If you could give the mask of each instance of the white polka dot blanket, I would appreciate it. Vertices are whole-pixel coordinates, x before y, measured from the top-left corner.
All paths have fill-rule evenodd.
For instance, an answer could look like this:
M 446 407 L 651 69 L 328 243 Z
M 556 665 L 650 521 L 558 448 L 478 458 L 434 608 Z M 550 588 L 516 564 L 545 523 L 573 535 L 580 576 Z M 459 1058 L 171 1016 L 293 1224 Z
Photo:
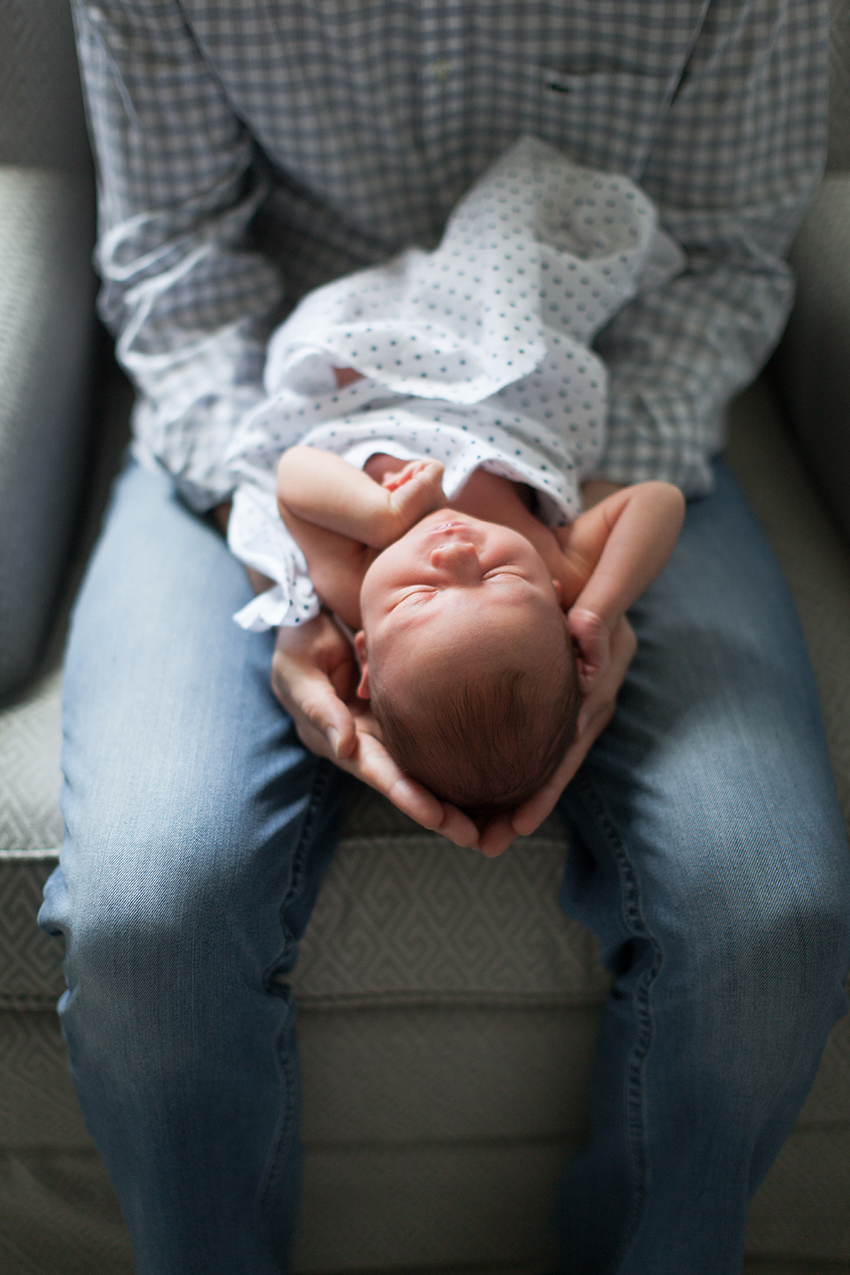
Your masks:
M 411 248 L 383 265 L 356 272 L 307 294 L 269 341 L 265 375 L 266 398 L 241 424 L 227 455 L 236 483 L 228 538 L 232 551 L 276 583 L 236 615 L 237 622 L 252 630 L 301 623 L 317 614 L 320 606 L 300 552 L 279 520 L 275 499 L 276 465 L 283 451 L 297 442 L 336 452 L 360 467 L 378 450 L 405 459 L 432 457 L 445 463 L 444 493 L 450 500 L 479 466 L 530 485 L 539 495 L 539 515 L 551 526 L 571 520 L 580 510 L 580 482 L 592 473 L 603 446 L 606 409 L 606 369 L 589 347 L 597 331 L 635 294 L 662 285 L 684 268 L 681 251 L 658 226 L 654 203 L 627 178 L 578 166 L 545 142 L 524 136 L 491 166 L 457 205 L 434 252 Z M 353 368 L 362 378 L 339 390 L 332 368 Z

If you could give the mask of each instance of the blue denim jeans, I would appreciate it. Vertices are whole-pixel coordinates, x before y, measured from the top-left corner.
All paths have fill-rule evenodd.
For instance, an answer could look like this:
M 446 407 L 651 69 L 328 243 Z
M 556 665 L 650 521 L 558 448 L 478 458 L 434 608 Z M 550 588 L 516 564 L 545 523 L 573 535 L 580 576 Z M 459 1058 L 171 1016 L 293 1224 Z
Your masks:
M 274 977 L 290 967 L 337 837 L 346 780 L 334 767 L 305 753 L 269 688 L 270 637 L 241 632 L 230 617 L 250 596 L 244 574 L 213 529 L 182 506 L 166 478 L 130 466 L 121 479 L 75 612 L 66 663 L 63 807 L 68 831 L 59 866 L 48 882 L 40 923 L 65 938 L 67 984 L 59 1009 L 81 1106 L 130 1226 L 138 1275 L 272 1275 L 286 1269 L 298 1196 L 298 1076 L 291 1004 Z M 592 1086 L 590 1142 L 565 1170 L 556 1219 L 569 1275 L 729 1275 L 740 1270 L 746 1202 L 776 1154 L 808 1090 L 830 1025 L 845 1006 L 842 981 L 850 961 L 850 859 L 831 780 L 807 656 L 782 579 L 733 481 L 720 466 L 716 491 L 691 505 L 675 558 L 633 612 L 640 643 L 614 719 L 560 803 L 571 843 L 563 884 L 563 907 L 595 930 L 616 983 L 604 1011 Z

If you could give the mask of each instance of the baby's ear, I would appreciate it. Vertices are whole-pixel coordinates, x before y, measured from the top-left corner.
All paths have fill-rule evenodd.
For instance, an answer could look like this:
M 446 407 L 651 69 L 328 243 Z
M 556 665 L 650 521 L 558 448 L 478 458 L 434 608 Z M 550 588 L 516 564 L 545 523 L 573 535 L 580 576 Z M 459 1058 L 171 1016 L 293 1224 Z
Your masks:
M 365 637 L 363 631 L 361 630 L 354 635 L 354 644 L 355 650 L 361 670 L 361 678 L 356 692 L 359 698 L 370 699 Z

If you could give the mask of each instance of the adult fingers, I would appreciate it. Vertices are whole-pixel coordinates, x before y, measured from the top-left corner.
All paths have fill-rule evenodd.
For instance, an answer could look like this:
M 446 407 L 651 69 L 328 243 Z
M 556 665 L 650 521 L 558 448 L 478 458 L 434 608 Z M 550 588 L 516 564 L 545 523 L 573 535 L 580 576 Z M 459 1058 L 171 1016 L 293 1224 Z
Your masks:
M 471 847 L 478 845 L 478 831 L 471 819 L 452 806 L 441 802 L 426 789 L 403 773 L 378 738 L 369 731 L 367 719 L 361 716 L 356 719 L 357 727 L 357 745 L 352 754 L 336 761 L 338 765 L 387 797 L 397 808 L 429 830 L 438 831 L 456 844 Z
M 617 696 L 637 647 L 637 641 L 632 628 L 625 616 L 621 616 L 610 637 L 608 666 L 595 681 L 581 708 L 578 719 L 578 735 L 581 740 L 592 729 L 591 744 L 613 715 Z
M 275 695 L 293 718 L 302 741 L 313 751 L 336 760 L 351 755 L 356 743 L 356 732 L 353 716 L 341 696 L 349 694 L 354 672 L 354 661 L 350 647 L 329 616 L 323 614 L 299 628 L 279 630 L 272 662 L 271 683 Z
M 517 833 L 512 823 L 510 812 L 493 817 L 479 832 L 479 848 L 486 857 L 493 858 L 500 856 L 516 839 Z
M 550 814 L 563 790 L 572 779 L 595 741 L 610 721 L 616 706 L 616 697 L 638 645 L 633 630 L 625 617 L 621 617 L 611 636 L 609 665 L 595 681 L 580 710 L 576 736 L 555 773 L 541 790 L 515 809 L 511 822 L 515 833 L 528 836 Z

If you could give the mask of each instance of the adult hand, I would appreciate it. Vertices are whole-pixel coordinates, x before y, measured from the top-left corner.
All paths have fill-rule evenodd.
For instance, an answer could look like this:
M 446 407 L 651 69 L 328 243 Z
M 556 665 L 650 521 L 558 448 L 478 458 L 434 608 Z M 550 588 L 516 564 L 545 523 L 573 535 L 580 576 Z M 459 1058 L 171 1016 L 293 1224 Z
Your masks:
M 576 736 L 559 767 L 541 790 L 511 812 L 496 817 L 479 830 L 479 849 L 490 858 L 504 852 L 518 835 L 530 835 L 552 811 L 560 795 L 576 773 L 592 745 L 607 725 L 614 713 L 616 698 L 636 649 L 637 643 L 633 630 L 625 617 L 621 618 L 610 636 L 610 661 L 607 667 L 595 680 L 582 705 L 579 715 Z
M 381 742 L 377 723 L 366 702 L 355 697 L 357 671 L 351 646 L 328 614 L 324 612 L 304 625 L 279 629 L 272 663 L 271 682 L 274 693 L 292 717 L 301 742 L 315 754 L 325 757 L 383 794 L 404 813 L 429 830 L 435 830 L 459 845 L 478 848 L 479 834 L 473 822 L 458 809 L 439 800 L 400 770 Z

